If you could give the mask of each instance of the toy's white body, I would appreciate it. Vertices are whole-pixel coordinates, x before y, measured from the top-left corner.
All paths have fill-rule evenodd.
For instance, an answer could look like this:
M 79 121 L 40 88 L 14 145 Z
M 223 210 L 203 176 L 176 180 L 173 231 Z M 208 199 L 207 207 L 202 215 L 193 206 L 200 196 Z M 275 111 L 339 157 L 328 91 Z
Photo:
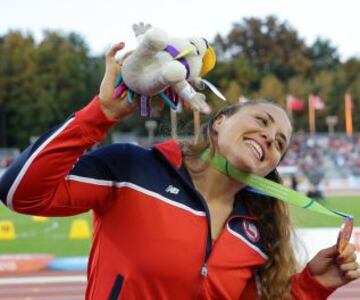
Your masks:
M 209 106 L 206 104 L 204 95 L 195 91 L 190 82 L 197 88 L 201 88 L 201 83 L 199 75 L 202 67 L 202 59 L 206 51 L 207 47 L 205 40 L 201 38 L 185 39 L 169 39 L 167 34 L 163 30 L 154 28 L 144 27 L 143 25 L 134 27 L 135 33 L 140 41 L 139 45 L 124 61 L 121 72 L 124 81 L 128 88 L 141 95 L 152 96 L 157 95 L 171 86 L 180 97 L 189 102 L 192 109 L 207 113 L 211 112 Z M 168 52 L 164 50 L 169 44 L 180 52 L 185 50 L 192 49 L 191 53 L 187 54 L 185 58 L 188 66 L 188 71 L 184 64 L 177 60 Z

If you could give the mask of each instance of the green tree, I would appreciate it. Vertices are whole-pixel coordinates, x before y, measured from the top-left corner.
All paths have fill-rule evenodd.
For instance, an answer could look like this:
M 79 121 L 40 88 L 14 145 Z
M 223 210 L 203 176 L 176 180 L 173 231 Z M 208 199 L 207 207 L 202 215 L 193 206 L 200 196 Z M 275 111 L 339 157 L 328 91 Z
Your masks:
M 72 33 L 67 35 L 48 31 L 39 45 L 35 44 L 33 37 L 29 34 L 25 35 L 19 32 L 10 32 L 1 39 L 0 48 L 1 57 L 0 66 L 0 88 L 1 140 L 2 146 L 12 146 L 23 147 L 29 143 L 29 137 L 37 136 L 56 124 L 63 122 L 64 118 L 74 111 L 82 107 L 97 91 L 103 71 L 103 63 L 98 59 L 89 57 L 87 45 L 79 35 Z
M 35 94 L 35 90 L 37 86 L 36 79 L 34 74 L 35 64 L 35 46 L 33 37 L 29 34 L 25 34 L 15 31 L 11 31 L 1 39 L 0 50 L 1 55 L 0 66 L 0 98 L 1 124 L 1 146 L 11 146 L 15 145 L 19 136 L 24 134 L 21 126 L 22 118 L 31 116 L 33 118 L 31 107 L 31 102 Z M 24 130 L 29 130 L 29 128 L 24 128 Z
M 39 45 L 37 49 L 38 54 L 36 63 L 37 67 L 37 75 L 41 83 L 43 93 L 42 93 L 40 102 L 47 107 L 47 111 L 51 114 L 51 121 L 52 125 L 63 121 L 65 115 L 68 115 L 89 101 L 86 97 L 88 68 L 90 61 L 86 44 L 81 37 L 73 33 L 63 36 L 56 32 L 47 31 L 42 41 Z
M 277 76 L 280 80 L 284 80 L 300 72 L 305 72 L 311 68 L 311 61 L 307 56 L 305 43 L 298 35 L 297 31 L 295 30 L 285 22 L 279 22 L 275 16 L 270 16 L 263 20 L 255 18 L 245 18 L 242 22 L 234 24 L 229 34 L 225 37 L 218 35 L 215 39 L 215 48 L 220 52 L 220 58 L 243 58 L 253 63 L 260 72 L 264 75 L 272 73 Z
M 226 98 L 227 98 L 229 103 L 237 103 L 239 98 L 242 94 L 241 88 L 237 82 L 233 80 L 231 81 L 230 81 L 227 89 L 225 93 Z
M 307 53 L 313 64 L 313 70 L 317 71 L 327 69 L 333 69 L 337 67 L 340 62 L 339 56 L 336 47 L 332 46 L 330 41 L 327 39 L 317 38 L 313 44 L 308 48 Z
M 254 94 L 255 98 L 271 100 L 272 101 L 280 104 L 284 106 L 285 106 L 285 88 L 283 84 L 275 75 L 271 75 L 269 74 L 262 79 L 260 89 Z

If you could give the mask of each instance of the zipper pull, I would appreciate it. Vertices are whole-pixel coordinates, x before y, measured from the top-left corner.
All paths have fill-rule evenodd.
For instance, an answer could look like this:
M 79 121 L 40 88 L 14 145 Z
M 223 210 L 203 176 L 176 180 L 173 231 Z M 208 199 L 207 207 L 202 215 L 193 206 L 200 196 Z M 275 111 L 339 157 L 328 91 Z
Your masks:
M 208 270 L 206 262 L 202 265 L 201 271 L 201 275 L 204 277 L 207 277 L 208 275 Z

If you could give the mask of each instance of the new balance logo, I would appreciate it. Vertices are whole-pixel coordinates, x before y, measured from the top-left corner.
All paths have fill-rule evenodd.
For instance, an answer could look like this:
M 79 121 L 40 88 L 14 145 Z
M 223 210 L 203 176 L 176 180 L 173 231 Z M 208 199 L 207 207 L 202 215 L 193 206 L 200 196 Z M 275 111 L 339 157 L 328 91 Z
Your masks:
M 171 185 L 169 185 L 166 189 L 165 191 L 172 194 L 177 194 L 179 193 L 179 189 Z

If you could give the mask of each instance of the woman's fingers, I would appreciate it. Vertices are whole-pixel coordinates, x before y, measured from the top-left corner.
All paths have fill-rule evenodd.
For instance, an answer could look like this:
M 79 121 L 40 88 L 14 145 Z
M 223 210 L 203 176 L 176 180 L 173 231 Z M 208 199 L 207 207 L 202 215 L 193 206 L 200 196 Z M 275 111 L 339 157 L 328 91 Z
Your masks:
M 111 47 L 109 51 L 107 52 L 106 57 L 106 61 L 109 62 L 113 60 L 111 59 L 114 59 L 117 52 L 121 50 L 125 47 L 125 43 L 123 42 L 119 42 Z
M 349 280 L 355 280 L 360 278 L 360 271 L 358 270 L 354 270 L 352 271 L 348 271 L 345 273 L 345 277 Z
M 346 279 L 351 281 L 360 278 L 360 274 L 359 265 L 356 260 L 357 260 L 356 251 L 355 245 L 349 243 L 345 248 L 343 252 L 337 257 L 337 261 L 339 266 L 339 269 L 344 272 L 344 275 Z
M 359 266 L 359 265 L 356 261 L 352 261 L 354 262 L 344 263 L 339 266 L 340 270 L 345 272 L 349 271 L 358 270 Z
M 357 257 L 355 253 L 349 253 L 347 256 L 343 257 L 337 259 L 338 263 L 342 264 L 345 263 L 355 262 L 357 259 Z
M 337 258 L 337 260 L 343 263 L 344 262 L 356 261 L 356 255 L 355 253 L 356 249 L 354 244 L 349 243 L 345 248 L 339 255 Z
M 356 249 L 355 245 L 349 243 L 345 248 L 343 252 L 337 257 L 337 260 L 339 265 L 339 269 L 344 272 L 344 275 L 346 279 L 350 281 L 355 280 L 360 278 L 360 274 L 359 265 L 357 262 Z

